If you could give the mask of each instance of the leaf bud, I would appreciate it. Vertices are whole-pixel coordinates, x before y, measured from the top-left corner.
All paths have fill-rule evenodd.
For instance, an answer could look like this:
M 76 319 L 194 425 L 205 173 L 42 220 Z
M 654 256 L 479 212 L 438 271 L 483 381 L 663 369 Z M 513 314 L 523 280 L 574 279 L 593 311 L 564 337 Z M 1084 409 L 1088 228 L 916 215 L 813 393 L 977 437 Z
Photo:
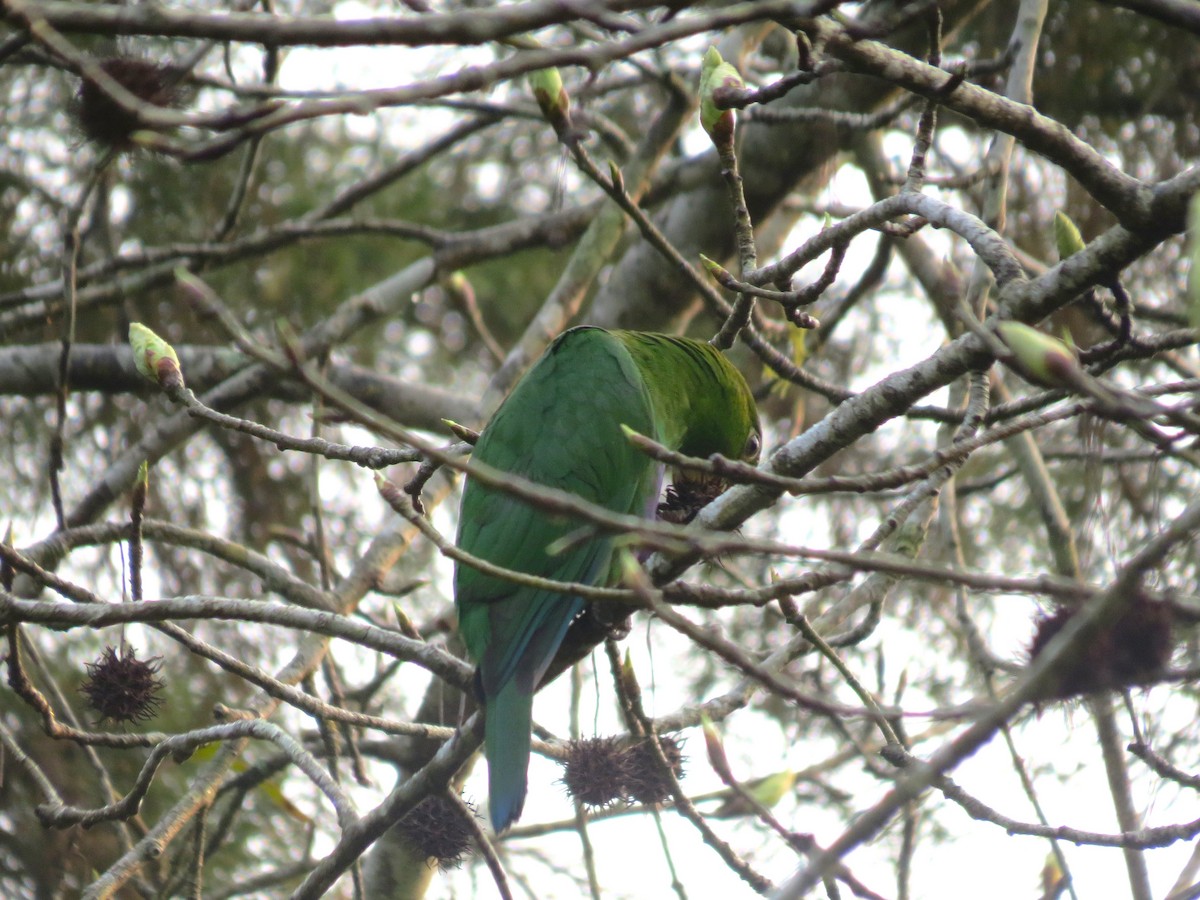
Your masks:
M 1078 228 L 1066 213 L 1057 210 L 1054 219 L 1054 232 L 1057 250 L 1060 260 L 1064 259 L 1085 248 L 1086 245 Z
M 1021 322 L 1013 321 L 1003 321 L 996 326 L 998 334 L 1010 350 L 1024 373 L 1045 387 L 1067 387 L 1075 384 L 1079 367 L 1076 357 L 1065 343 Z
M 129 325 L 129 342 L 133 352 L 135 365 L 139 373 L 165 390 L 169 391 L 183 389 L 184 382 L 178 358 L 173 348 L 153 331 L 140 323 L 134 322 Z
M 535 98 L 545 118 L 559 131 L 569 125 L 570 99 L 564 87 L 559 70 L 555 66 L 533 71 L 529 76 L 529 82 Z
M 720 734 L 715 725 L 706 713 L 701 713 L 701 724 L 704 737 L 707 757 L 710 764 L 716 773 L 725 781 L 730 782 L 733 778 Z
M 732 140 L 735 122 L 733 109 L 724 109 L 718 106 L 715 97 L 715 92 L 722 88 L 743 89 L 745 85 L 740 73 L 733 65 L 724 61 L 715 46 L 710 46 L 702 62 L 700 83 L 699 88 L 701 125 L 714 142 Z

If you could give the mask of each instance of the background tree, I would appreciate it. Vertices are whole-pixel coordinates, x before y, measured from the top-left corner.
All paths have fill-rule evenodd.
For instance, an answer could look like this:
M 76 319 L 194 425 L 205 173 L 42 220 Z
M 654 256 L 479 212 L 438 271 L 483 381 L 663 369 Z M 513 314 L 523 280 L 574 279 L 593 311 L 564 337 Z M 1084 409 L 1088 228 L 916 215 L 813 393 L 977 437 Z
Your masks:
M 1 697 L 0 892 L 12 897 L 416 895 L 420 893 L 707 895 L 1059 895 L 1196 896 L 1197 597 L 1196 315 L 1187 291 L 1186 209 L 1197 188 L 1197 16 L 1174 2 L 757 3 L 405 3 L 405 10 L 304 4 L 195 8 L 3 0 L 0 171 L 0 417 L 4 424 L 0 593 L 9 688 Z M 470 433 L 553 336 L 577 322 L 708 336 L 731 353 L 758 390 L 768 447 L 758 471 L 714 463 L 735 485 L 685 526 L 654 522 L 628 534 L 644 560 L 619 598 L 598 598 L 578 625 L 542 702 L 525 821 L 497 840 L 473 813 L 478 725 L 448 597 L 449 543 Z M 179 365 L 143 331 L 131 353 L 130 323 L 145 323 L 173 345 Z

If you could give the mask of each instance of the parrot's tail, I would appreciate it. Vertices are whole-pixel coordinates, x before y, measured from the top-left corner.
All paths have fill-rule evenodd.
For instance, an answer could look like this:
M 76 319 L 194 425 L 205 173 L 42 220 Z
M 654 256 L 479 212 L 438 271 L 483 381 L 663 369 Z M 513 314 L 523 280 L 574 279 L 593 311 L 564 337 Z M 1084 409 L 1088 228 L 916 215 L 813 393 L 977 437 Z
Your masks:
M 489 697 L 486 704 L 485 737 L 485 751 L 489 768 L 489 800 L 491 820 L 496 833 L 501 833 L 521 816 L 527 789 L 527 773 L 530 751 L 533 698 L 531 694 L 523 693 L 512 679 L 493 697 Z

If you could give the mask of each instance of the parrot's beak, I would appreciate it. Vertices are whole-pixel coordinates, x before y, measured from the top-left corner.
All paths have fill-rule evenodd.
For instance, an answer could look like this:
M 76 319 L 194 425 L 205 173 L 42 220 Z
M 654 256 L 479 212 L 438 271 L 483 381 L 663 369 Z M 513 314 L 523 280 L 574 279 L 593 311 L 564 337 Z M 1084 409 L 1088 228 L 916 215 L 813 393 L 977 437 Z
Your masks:
M 706 473 L 683 470 L 672 470 L 673 480 L 666 490 L 664 498 L 657 508 L 658 519 L 676 524 L 688 524 L 702 508 L 722 493 L 729 485 L 723 478 Z

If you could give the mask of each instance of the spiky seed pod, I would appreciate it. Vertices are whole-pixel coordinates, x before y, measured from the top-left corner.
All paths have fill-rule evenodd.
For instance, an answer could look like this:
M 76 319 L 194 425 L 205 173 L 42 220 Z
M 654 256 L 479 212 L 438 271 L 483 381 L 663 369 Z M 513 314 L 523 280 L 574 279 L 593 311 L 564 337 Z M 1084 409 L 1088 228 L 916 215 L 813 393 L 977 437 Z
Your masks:
M 704 477 L 676 481 L 667 488 L 663 502 L 657 506 L 657 515 L 660 520 L 675 524 L 689 524 L 700 510 L 723 492 L 725 486 L 721 478 Z
M 1054 699 L 1065 699 L 1098 689 L 1091 671 L 1092 655 L 1090 648 L 1071 668 L 1061 673 L 1053 684 L 1049 684 L 1040 692 L 1043 697 Z M 1028 655 L 1031 664 L 1043 652 L 1050 642 L 1069 622 L 1076 612 L 1073 607 L 1059 606 L 1048 612 L 1040 612 L 1035 619 L 1035 630 L 1029 646 Z
M 1067 699 L 1102 690 L 1123 688 L 1143 682 L 1162 670 L 1169 661 L 1173 647 L 1171 610 L 1166 604 L 1138 598 L 1115 623 L 1097 633 L 1086 645 L 1072 666 L 1041 692 L 1043 699 Z M 1079 610 L 1061 605 L 1051 612 L 1039 615 L 1029 650 L 1030 661 L 1035 660 Z
M 567 756 L 561 781 L 570 796 L 589 808 L 597 809 L 606 807 L 624 798 L 627 775 L 627 751 L 615 737 L 596 737 L 571 742 L 568 746 Z
M 93 82 L 84 78 L 75 99 L 74 110 L 79 127 L 87 139 L 121 150 L 131 149 L 134 145 L 131 138 L 140 125 L 135 114 L 119 105 Z M 159 107 L 174 107 L 182 104 L 185 93 L 181 87 L 181 72 L 178 66 L 129 57 L 112 57 L 98 61 L 99 68 L 138 98 L 148 104 Z
M 156 677 L 161 665 L 161 657 L 139 660 L 133 647 L 123 646 L 120 652 L 108 645 L 96 662 L 85 664 L 89 675 L 80 688 L 90 707 L 100 714 L 101 720 L 109 719 L 119 722 L 142 722 L 154 718 L 163 701 L 158 695 L 164 684 Z
M 625 792 L 632 800 L 647 804 L 663 803 L 671 797 L 671 784 L 655 755 L 650 740 L 645 738 L 627 748 Z M 670 735 L 659 735 L 658 739 L 664 755 L 676 779 L 682 779 L 684 758 L 680 741 Z
M 395 827 L 407 843 L 428 860 L 443 869 L 458 867 L 471 850 L 472 830 L 457 805 L 443 794 L 429 795 L 399 820 Z M 475 805 L 470 800 L 463 800 L 471 814 L 477 817 Z
M 1140 682 L 1157 674 L 1168 664 L 1174 647 L 1172 632 L 1173 613 L 1167 604 L 1143 599 L 1131 606 L 1113 630 L 1111 669 L 1117 686 Z

